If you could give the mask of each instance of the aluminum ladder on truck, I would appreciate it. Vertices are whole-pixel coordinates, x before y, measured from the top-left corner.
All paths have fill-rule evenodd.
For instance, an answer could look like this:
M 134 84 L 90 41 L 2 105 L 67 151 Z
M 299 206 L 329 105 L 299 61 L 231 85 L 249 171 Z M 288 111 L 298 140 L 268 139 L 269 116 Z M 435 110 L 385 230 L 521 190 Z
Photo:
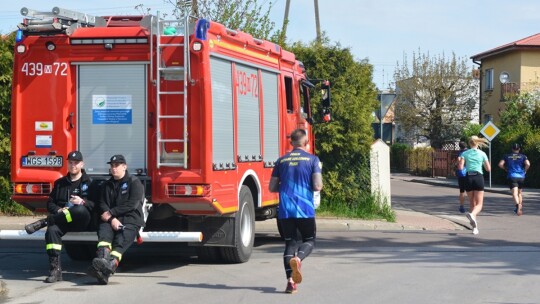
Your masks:
M 188 125 L 187 104 L 188 98 L 187 94 L 189 63 L 189 14 L 180 20 L 160 20 L 159 11 L 157 15 L 156 44 L 156 70 L 157 74 L 156 85 L 156 152 L 157 168 L 162 166 L 179 167 L 187 168 L 188 150 L 188 134 L 187 129 Z M 170 95 L 177 96 L 183 110 L 183 114 L 171 113 L 167 113 L 167 107 L 164 106 L 164 99 Z M 167 65 L 163 57 L 164 50 L 169 50 L 173 52 L 183 51 L 183 62 L 173 66 Z M 183 126 L 183 130 L 182 134 L 174 136 L 168 136 L 168 132 L 164 127 L 165 122 L 169 123 L 174 122 L 178 122 L 178 126 Z M 161 80 L 174 81 L 182 81 L 181 90 L 172 90 L 162 87 Z M 180 36 L 184 36 L 184 43 L 177 43 L 163 42 L 162 37 Z M 166 143 L 181 143 L 183 146 L 183 151 L 166 151 Z
M 98 17 L 70 10 L 57 7 L 53 7 L 50 12 L 39 11 L 23 7 L 20 11 L 21 15 L 26 17 L 25 18 L 24 22 L 18 25 L 18 28 L 30 34 L 55 33 L 62 32 L 71 35 L 78 27 L 95 27 L 106 26 L 106 21 L 102 17 Z

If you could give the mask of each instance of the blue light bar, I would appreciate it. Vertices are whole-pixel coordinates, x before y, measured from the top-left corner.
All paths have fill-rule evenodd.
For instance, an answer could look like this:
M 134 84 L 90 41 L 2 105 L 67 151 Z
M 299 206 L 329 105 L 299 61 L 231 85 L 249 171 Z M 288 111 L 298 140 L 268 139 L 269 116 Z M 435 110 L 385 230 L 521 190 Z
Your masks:
M 196 30 L 196 38 L 202 40 L 206 40 L 207 38 L 207 32 L 210 26 L 210 21 L 209 21 L 205 19 L 200 19 L 197 21 Z
M 23 31 L 20 29 L 18 31 L 17 29 L 16 36 L 16 42 L 20 42 L 22 41 L 24 37 L 23 35 Z

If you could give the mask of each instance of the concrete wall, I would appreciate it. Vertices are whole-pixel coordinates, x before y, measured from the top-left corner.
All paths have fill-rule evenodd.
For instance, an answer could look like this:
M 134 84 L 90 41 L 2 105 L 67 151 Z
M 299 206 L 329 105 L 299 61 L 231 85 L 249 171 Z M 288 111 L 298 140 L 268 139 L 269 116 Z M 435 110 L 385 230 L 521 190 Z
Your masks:
M 371 182 L 371 190 L 372 194 L 378 195 L 391 207 L 391 198 L 390 175 L 390 150 L 389 146 L 379 139 L 371 145 L 370 156 Z

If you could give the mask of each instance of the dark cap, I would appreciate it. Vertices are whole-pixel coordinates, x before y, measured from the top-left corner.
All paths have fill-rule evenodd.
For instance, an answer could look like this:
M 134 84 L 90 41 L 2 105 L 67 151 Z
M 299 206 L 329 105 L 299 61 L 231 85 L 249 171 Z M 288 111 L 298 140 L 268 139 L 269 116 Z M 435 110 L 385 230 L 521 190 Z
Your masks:
M 520 149 L 520 145 L 518 143 L 514 143 L 512 146 L 512 149 L 515 150 L 519 150 Z
M 82 161 L 83 161 L 83 156 L 81 152 L 77 151 L 73 151 L 68 154 L 67 160 Z
M 126 164 L 126 161 L 123 155 L 113 155 L 110 159 L 110 161 L 106 163 L 108 164 L 115 163 L 119 163 Z

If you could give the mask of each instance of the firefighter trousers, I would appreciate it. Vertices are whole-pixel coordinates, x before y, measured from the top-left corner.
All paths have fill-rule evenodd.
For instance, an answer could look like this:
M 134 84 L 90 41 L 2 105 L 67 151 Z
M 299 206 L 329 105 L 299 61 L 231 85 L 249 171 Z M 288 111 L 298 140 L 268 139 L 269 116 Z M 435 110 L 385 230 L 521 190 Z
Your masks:
M 48 216 L 48 221 L 52 224 L 47 226 L 47 230 L 45 234 L 46 246 L 47 254 L 52 257 L 60 255 L 62 247 L 62 237 L 68 232 L 78 232 L 91 230 L 89 228 L 92 216 L 90 211 L 85 207 L 81 205 L 75 205 L 56 214 Z
M 125 224 L 122 229 L 117 231 L 113 230 L 111 224 L 106 222 L 99 223 L 98 232 L 98 247 L 108 247 L 111 251 L 111 256 L 113 256 L 119 261 L 121 260 L 122 256 L 127 250 L 134 242 L 140 228 L 138 226 L 131 224 Z

